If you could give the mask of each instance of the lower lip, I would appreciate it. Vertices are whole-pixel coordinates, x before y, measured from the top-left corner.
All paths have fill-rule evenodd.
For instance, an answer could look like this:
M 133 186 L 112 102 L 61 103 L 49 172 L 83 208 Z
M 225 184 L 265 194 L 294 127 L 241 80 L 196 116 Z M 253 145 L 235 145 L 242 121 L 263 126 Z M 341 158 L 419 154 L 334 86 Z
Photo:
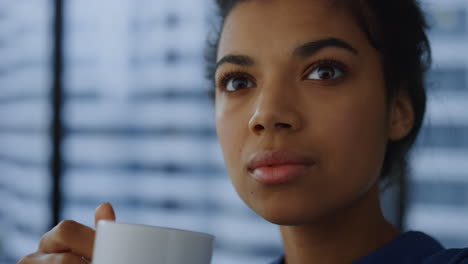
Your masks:
M 285 183 L 290 182 L 306 173 L 309 166 L 301 164 L 289 164 L 287 165 L 283 165 L 272 167 L 259 167 L 255 169 L 251 172 L 251 176 L 257 181 L 264 184 L 281 184 Z

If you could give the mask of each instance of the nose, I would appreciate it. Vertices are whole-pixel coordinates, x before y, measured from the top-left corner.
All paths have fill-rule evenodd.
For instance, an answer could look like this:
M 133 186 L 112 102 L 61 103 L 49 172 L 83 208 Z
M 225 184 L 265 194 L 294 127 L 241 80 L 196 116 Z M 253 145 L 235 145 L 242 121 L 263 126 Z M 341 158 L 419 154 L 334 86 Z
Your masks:
M 249 130 L 258 135 L 265 133 L 270 133 L 283 131 L 284 132 L 292 132 L 300 130 L 302 125 L 297 107 L 297 101 L 293 98 L 284 96 L 284 92 L 276 94 L 269 92 L 261 95 L 257 101 L 254 113 L 252 115 L 249 121 Z

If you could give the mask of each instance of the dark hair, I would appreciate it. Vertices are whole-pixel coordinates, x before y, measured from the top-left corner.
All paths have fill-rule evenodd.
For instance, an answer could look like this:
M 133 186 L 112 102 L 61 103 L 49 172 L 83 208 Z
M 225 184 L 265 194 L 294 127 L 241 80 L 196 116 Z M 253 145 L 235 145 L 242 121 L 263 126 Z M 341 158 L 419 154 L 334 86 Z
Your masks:
M 431 64 L 431 54 L 430 45 L 425 32 L 428 27 L 423 13 L 417 0 L 328 0 L 332 5 L 344 8 L 352 14 L 374 48 L 378 50 L 382 56 L 387 95 L 390 100 L 398 91 L 406 92 L 410 97 L 414 113 L 414 126 L 407 136 L 397 141 L 388 142 L 381 174 L 381 179 L 386 179 L 390 184 L 394 180 L 401 179 L 406 173 L 408 152 L 414 143 L 421 127 L 426 109 L 426 102 L 425 75 Z M 208 41 L 205 57 L 206 61 L 206 77 L 214 83 L 216 56 L 222 29 L 225 19 L 235 5 L 242 1 L 256 1 L 254 0 L 216 0 L 220 19 L 214 39 Z

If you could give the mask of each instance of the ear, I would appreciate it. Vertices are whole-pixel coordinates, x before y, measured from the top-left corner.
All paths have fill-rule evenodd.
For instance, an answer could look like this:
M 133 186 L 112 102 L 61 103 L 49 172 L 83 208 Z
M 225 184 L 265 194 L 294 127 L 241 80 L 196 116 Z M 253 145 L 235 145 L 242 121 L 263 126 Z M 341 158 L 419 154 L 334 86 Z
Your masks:
M 388 136 L 390 140 L 395 141 L 399 140 L 406 136 L 410 132 L 413 127 L 414 123 L 414 112 L 412 104 L 409 96 L 407 92 L 398 92 L 392 99 L 390 104 L 389 115 L 389 125 Z

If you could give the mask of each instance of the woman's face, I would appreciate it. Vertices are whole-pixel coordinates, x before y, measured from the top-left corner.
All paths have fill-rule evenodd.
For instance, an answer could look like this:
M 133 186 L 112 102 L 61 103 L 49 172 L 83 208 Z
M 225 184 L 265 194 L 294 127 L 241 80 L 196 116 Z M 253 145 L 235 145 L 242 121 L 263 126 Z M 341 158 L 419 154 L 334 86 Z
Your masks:
M 226 18 L 217 55 L 218 65 L 216 72 L 216 127 L 228 171 L 236 190 L 245 203 L 265 219 L 278 224 L 304 224 L 349 206 L 365 194 L 378 180 L 389 135 L 389 121 L 381 59 L 378 53 L 370 44 L 365 35 L 348 13 L 317 0 L 250 0 L 238 4 Z M 275 168 L 267 167 L 275 162 Z

